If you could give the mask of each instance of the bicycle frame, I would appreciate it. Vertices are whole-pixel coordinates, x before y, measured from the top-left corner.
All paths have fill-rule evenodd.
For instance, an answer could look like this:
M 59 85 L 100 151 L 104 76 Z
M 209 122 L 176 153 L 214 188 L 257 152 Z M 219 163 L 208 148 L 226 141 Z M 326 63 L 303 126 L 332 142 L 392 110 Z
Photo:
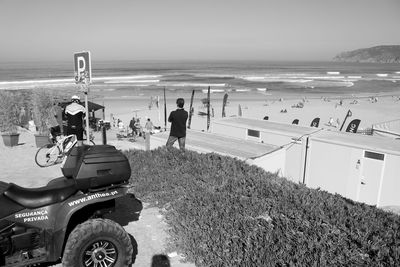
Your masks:
M 75 135 L 67 135 L 69 136 L 64 136 L 64 137 L 57 141 L 56 145 L 59 149 L 63 155 L 67 153 L 72 147 L 74 147 L 77 142 L 77 139 Z M 66 144 L 65 141 L 68 140 L 68 141 Z M 72 142 L 70 141 L 73 140 Z
M 62 162 L 66 159 L 66 156 L 69 152 L 74 146 L 78 145 L 78 141 L 76 135 L 72 134 L 65 136 L 60 136 L 56 137 L 56 140 L 52 139 L 54 143 L 45 145 L 39 148 L 35 156 L 35 163 L 41 167 L 47 167 Z M 94 146 L 94 143 L 92 139 L 89 140 Z

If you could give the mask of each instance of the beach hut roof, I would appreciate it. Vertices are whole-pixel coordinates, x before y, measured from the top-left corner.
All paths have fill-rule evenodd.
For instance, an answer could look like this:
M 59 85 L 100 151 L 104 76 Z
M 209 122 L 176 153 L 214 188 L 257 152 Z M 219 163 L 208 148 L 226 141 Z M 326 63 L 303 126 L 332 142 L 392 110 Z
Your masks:
M 373 133 L 380 136 L 383 136 L 395 138 L 400 138 L 400 119 L 395 120 L 378 123 L 373 125 Z
M 267 132 L 276 132 L 288 136 L 297 137 L 311 134 L 318 130 L 314 127 L 308 127 L 296 125 L 273 122 L 268 120 L 263 120 L 255 119 L 240 117 L 230 117 L 228 118 L 224 118 L 214 123 L 219 123 L 227 125 L 236 126 L 241 128 L 245 127 L 245 128 Z
M 190 146 L 198 151 L 204 152 L 206 153 L 213 152 L 229 156 L 238 158 L 244 160 L 257 158 L 267 154 L 269 154 L 279 150 L 279 146 L 264 143 L 260 143 L 248 141 L 233 137 L 212 133 L 196 131 L 197 130 L 187 130 L 187 134 L 190 138 Z M 168 138 L 169 132 L 163 132 L 155 135 L 151 138 L 160 138 L 165 139 L 161 142 L 165 142 Z
M 378 152 L 391 154 L 400 155 L 400 141 L 394 139 L 377 136 L 373 136 L 344 132 L 326 130 L 313 134 L 311 137 L 312 140 L 318 140 L 326 143 L 337 144 L 366 150 L 370 150 Z

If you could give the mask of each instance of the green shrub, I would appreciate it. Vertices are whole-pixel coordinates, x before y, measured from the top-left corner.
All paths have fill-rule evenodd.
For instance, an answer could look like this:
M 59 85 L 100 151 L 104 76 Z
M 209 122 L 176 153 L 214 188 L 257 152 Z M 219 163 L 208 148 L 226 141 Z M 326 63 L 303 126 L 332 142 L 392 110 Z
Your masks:
M 18 133 L 18 127 L 21 123 L 20 118 L 20 111 L 23 106 L 23 97 L 20 92 L 8 91 L 4 91 L 0 90 L 0 132 L 11 133 Z
M 182 252 L 189 261 L 195 262 L 197 266 L 400 266 L 400 217 L 364 204 L 356 203 L 340 196 L 298 185 L 239 160 L 214 154 L 200 154 L 189 151 L 183 153 L 175 149 L 169 150 L 162 148 L 152 151 L 130 151 L 126 152 L 131 164 L 132 170 L 131 182 L 134 186 L 135 195 L 164 209 L 169 229 L 171 249 L 176 249 Z
M 51 119 L 55 120 L 54 119 L 55 112 L 54 110 L 56 95 L 54 91 L 43 89 L 37 89 L 32 92 L 31 102 L 33 117 L 34 122 L 37 128 L 39 134 L 48 134 L 49 128 L 54 125 L 51 125 L 48 124 Z

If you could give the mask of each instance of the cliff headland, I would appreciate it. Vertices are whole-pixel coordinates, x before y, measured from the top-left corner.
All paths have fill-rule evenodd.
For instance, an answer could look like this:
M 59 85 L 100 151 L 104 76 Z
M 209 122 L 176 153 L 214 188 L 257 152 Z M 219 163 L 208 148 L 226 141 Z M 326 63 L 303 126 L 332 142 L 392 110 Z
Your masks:
M 380 46 L 377 46 L 369 48 L 358 49 L 356 50 L 343 52 L 337 55 L 333 59 L 333 61 L 340 62 L 349 62 L 372 63 L 400 63 L 400 45 L 384 45 Z

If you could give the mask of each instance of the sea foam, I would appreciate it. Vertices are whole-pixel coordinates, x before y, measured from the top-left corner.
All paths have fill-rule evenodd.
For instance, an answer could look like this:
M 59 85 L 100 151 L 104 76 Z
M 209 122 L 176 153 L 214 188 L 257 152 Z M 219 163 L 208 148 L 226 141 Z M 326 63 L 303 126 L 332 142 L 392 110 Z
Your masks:
M 158 83 L 161 81 L 159 80 L 123 80 L 117 79 L 119 80 L 105 81 L 103 82 L 106 84 L 111 84 L 128 83 L 134 83 L 138 84 L 143 83 Z

